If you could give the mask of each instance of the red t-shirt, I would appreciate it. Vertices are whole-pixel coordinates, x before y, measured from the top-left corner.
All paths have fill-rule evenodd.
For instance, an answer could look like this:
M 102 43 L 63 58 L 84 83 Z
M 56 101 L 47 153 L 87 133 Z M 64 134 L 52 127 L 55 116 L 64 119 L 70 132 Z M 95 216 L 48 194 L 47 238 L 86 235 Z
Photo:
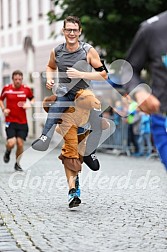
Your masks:
M 9 84 L 5 86 L 4 87 L 1 93 L 0 100 L 2 100 L 6 99 L 6 108 L 10 109 L 10 112 L 8 116 L 6 116 L 6 122 L 14 122 L 18 123 L 23 124 L 27 123 L 26 112 L 26 110 L 20 105 L 23 105 L 26 101 L 27 97 L 30 101 L 33 97 L 33 94 L 30 88 L 27 86 L 23 84 L 18 88 L 16 88 L 12 85 L 14 84 Z

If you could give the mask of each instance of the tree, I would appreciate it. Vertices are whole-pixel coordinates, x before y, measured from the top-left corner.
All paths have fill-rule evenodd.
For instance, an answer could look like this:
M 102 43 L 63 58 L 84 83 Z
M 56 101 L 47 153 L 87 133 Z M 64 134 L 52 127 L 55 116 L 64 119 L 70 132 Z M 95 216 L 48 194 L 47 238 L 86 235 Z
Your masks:
M 64 19 L 67 15 L 75 15 L 80 17 L 82 24 L 83 28 L 83 32 L 85 40 L 91 43 L 94 47 L 98 46 L 106 52 L 106 56 L 105 57 L 108 62 L 112 62 L 114 59 L 123 58 L 131 42 L 134 35 L 137 30 L 139 25 L 142 21 L 167 9 L 167 0 L 118 0 L 91 0 L 87 1 L 79 0 L 54 0 L 54 4 L 60 6 L 62 10 L 61 14 L 56 16 L 54 12 L 50 11 L 48 15 L 50 23 Z

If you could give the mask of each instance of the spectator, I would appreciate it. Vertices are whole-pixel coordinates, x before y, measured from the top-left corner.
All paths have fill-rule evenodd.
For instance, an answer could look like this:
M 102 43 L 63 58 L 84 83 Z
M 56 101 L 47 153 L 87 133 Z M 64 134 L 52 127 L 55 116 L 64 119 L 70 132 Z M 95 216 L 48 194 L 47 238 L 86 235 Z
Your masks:
M 146 147 L 146 156 L 150 156 L 152 152 L 151 136 L 150 121 L 150 115 L 146 114 L 147 113 L 142 112 L 141 121 L 141 131 L 139 139 L 139 143 L 141 155 L 145 155 L 145 145 Z
M 138 127 L 135 127 L 136 123 L 140 122 L 139 121 L 138 112 L 137 114 L 136 106 L 137 106 L 136 102 L 132 101 L 131 101 L 129 105 L 128 114 L 129 114 L 127 118 L 128 128 L 128 148 L 131 154 L 136 155 L 140 154 L 139 153 L 139 149 L 138 140 L 139 136 Z M 131 143 L 132 143 L 134 147 L 134 151 L 131 151 Z

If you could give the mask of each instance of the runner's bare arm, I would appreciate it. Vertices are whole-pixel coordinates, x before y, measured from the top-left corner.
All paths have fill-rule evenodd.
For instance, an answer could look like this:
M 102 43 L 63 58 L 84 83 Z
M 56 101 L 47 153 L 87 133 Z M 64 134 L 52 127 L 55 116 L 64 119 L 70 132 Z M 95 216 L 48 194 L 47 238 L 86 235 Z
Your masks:
M 92 80 L 103 80 L 107 79 L 107 74 L 105 70 L 100 71 L 96 72 L 83 72 L 79 71 L 74 68 L 69 68 L 68 67 L 67 74 L 69 78 L 78 78 Z M 101 67 L 103 65 L 97 52 L 94 48 L 90 48 L 89 52 L 88 50 L 87 59 L 88 63 L 95 69 Z
M 8 117 L 9 112 L 10 114 L 10 109 L 6 108 L 5 107 L 4 103 L 1 99 L 0 101 L 0 106 L 2 110 L 2 111 L 6 117 L 7 115 Z
M 49 89 L 51 89 L 53 85 L 53 79 L 54 79 L 57 68 L 57 66 L 55 60 L 56 60 L 55 55 L 54 49 L 53 49 L 50 54 L 49 60 L 46 68 L 46 76 L 47 80 L 46 87 Z

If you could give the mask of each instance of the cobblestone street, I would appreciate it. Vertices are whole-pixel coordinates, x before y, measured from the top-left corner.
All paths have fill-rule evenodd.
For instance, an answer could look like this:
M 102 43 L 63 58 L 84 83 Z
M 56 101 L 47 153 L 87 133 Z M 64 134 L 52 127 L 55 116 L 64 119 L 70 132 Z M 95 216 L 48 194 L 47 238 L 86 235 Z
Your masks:
M 7 251 L 13 252 L 17 251 L 38 252 L 36 251 L 53 252 L 61 251 L 66 252 L 70 251 L 77 252 L 87 252 L 91 251 L 98 252 L 122 251 L 131 252 L 163 252 L 167 251 L 167 219 L 166 215 L 167 211 L 167 175 L 162 165 L 159 160 L 121 156 L 116 156 L 109 154 L 97 153 L 101 164 L 101 170 L 97 172 L 92 172 L 85 164 L 80 175 L 81 191 L 81 205 L 73 210 L 69 210 L 68 205 L 68 189 L 62 164 L 57 158 L 60 150 L 53 150 L 42 154 L 33 150 L 26 145 L 27 149 L 25 153 L 26 158 L 24 162 L 29 164 L 24 172 L 14 172 L 14 150 L 12 153 L 10 162 L 7 164 L 3 163 L 3 159 L 4 145 L 0 144 L 0 199 L 0 252 Z

